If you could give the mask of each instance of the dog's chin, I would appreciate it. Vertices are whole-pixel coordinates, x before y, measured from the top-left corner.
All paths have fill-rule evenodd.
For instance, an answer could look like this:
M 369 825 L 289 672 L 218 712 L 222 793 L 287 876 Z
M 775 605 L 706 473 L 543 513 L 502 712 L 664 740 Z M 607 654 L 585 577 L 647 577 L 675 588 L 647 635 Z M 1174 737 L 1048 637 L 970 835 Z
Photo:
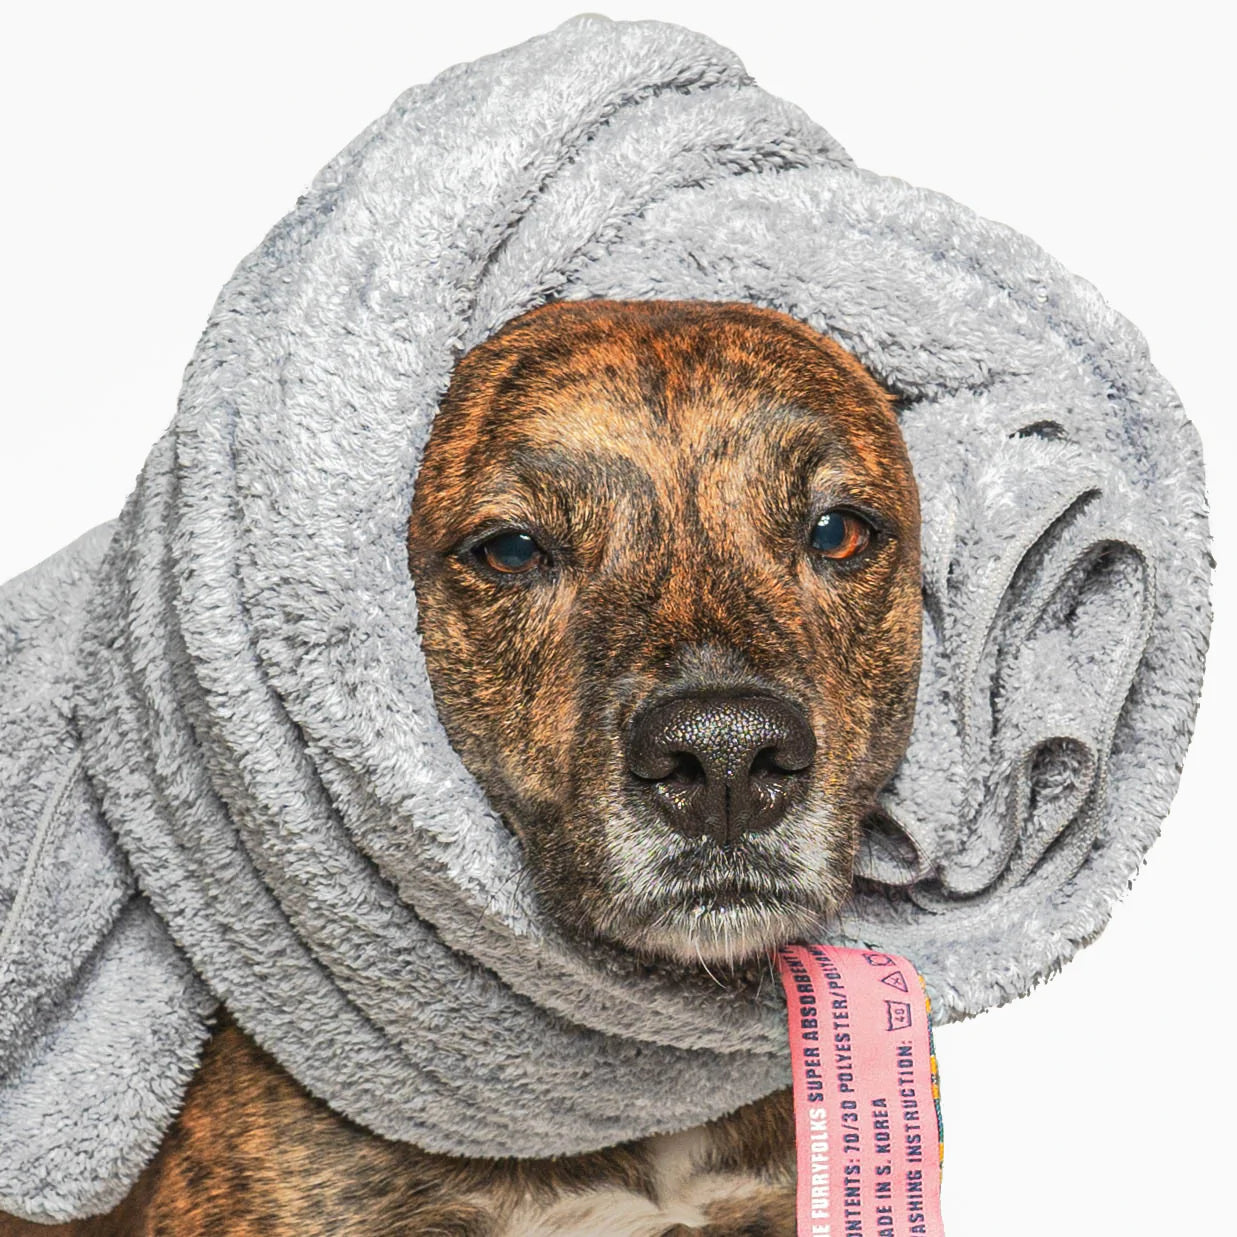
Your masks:
M 733 970 L 762 957 L 778 947 L 811 932 L 819 926 L 824 914 L 795 900 L 770 895 L 767 891 L 718 890 L 706 891 L 640 907 L 614 908 L 599 927 L 601 935 L 645 958 L 712 968 L 721 966 Z

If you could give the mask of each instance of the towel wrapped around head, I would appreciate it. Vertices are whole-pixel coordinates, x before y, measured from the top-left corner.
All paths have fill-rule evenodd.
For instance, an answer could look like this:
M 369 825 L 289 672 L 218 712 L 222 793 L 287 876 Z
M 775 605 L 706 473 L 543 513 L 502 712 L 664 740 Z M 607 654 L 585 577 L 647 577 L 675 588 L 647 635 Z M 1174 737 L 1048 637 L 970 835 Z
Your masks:
M 55 1221 L 109 1209 L 128 1191 L 176 1114 L 218 1001 L 309 1090 L 372 1131 L 441 1152 L 483 1156 L 575 1153 L 713 1118 L 789 1084 L 785 1008 L 775 983 L 753 993 L 564 938 L 521 879 L 521 850 L 445 739 L 420 648 L 404 542 L 419 458 L 456 360 L 514 316 L 551 298 L 743 299 L 787 312 L 840 341 L 895 393 L 923 504 L 924 657 L 912 743 L 861 846 L 855 895 L 821 939 L 903 952 L 924 972 L 937 1018 L 963 1017 L 1026 992 L 1099 932 L 1167 813 L 1194 719 L 1210 622 L 1208 534 L 1200 440 L 1134 327 L 1029 240 L 938 194 L 863 170 L 801 110 L 760 90 L 731 51 L 678 26 L 588 16 L 412 88 L 329 164 L 224 287 L 188 368 L 178 409 L 121 513 L 0 590 L 0 1210 Z

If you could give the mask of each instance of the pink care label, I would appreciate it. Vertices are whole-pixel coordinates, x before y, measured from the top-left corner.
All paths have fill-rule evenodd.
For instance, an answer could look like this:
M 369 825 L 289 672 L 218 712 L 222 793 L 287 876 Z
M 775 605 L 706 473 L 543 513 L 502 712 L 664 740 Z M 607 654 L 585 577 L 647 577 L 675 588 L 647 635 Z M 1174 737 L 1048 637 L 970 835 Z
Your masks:
M 788 1006 L 797 1148 L 797 1228 L 799 1237 L 943 1237 L 939 1192 L 943 1152 L 936 1071 L 925 990 L 913 964 L 896 955 L 837 947 L 795 945 L 778 949 L 777 958 Z

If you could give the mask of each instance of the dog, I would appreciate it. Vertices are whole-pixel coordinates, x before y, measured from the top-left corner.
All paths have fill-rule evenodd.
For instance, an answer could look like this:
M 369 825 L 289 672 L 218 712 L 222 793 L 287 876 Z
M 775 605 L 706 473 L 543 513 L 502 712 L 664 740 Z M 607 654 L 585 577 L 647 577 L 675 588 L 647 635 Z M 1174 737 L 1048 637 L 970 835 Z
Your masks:
M 741 302 L 554 301 L 518 316 L 459 360 L 431 430 L 410 507 L 408 555 L 429 679 L 448 738 L 520 844 L 539 899 L 568 936 L 606 941 L 648 960 L 704 968 L 723 984 L 769 966 L 769 951 L 816 929 L 848 897 L 861 827 L 907 748 L 917 692 L 922 614 L 918 491 L 896 418 L 896 399 L 842 346 L 787 314 Z M 222 1011 L 175 1126 L 131 1193 L 110 1215 L 54 1227 L 0 1219 L 0 1233 L 94 1237 L 456 1234 L 463 1237 L 795 1234 L 795 1153 L 792 1096 L 787 1089 L 702 1126 L 576 1156 L 482 1160 L 437 1155 L 369 1133 L 311 1096 Z

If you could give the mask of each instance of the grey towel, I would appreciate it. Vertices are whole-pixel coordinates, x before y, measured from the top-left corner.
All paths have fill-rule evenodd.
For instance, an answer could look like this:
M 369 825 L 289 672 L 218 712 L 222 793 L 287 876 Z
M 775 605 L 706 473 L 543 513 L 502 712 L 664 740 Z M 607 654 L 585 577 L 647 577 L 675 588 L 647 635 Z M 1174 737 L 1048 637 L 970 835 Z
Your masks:
M 863 846 L 856 897 L 821 938 L 906 952 L 925 973 L 938 1018 L 967 1015 L 1025 992 L 1100 930 L 1167 813 L 1194 719 L 1210 622 L 1208 541 L 1200 441 L 1135 328 L 1030 241 L 940 195 L 862 170 L 802 111 L 759 90 L 732 52 L 675 25 L 584 17 L 411 89 L 328 165 L 222 290 L 187 372 L 179 406 L 121 514 L 0 590 L 0 1209 L 49 1222 L 104 1211 L 126 1194 L 176 1114 L 218 1001 L 308 1089 L 371 1130 L 439 1151 L 477 1155 L 573 1153 L 710 1119 L 788 1083 L 785 1010 L 775 985 L 741 993 L 562 938 L 520 880 L 521 852 L 447 742 L 428 686 L 403 544 L 419 456 L 456 359 L 514 315 L 552 298 L 740 299 L 782 309 L 840 340 L 895 392 L 924 504 L 925 657 L 913 742 Z

